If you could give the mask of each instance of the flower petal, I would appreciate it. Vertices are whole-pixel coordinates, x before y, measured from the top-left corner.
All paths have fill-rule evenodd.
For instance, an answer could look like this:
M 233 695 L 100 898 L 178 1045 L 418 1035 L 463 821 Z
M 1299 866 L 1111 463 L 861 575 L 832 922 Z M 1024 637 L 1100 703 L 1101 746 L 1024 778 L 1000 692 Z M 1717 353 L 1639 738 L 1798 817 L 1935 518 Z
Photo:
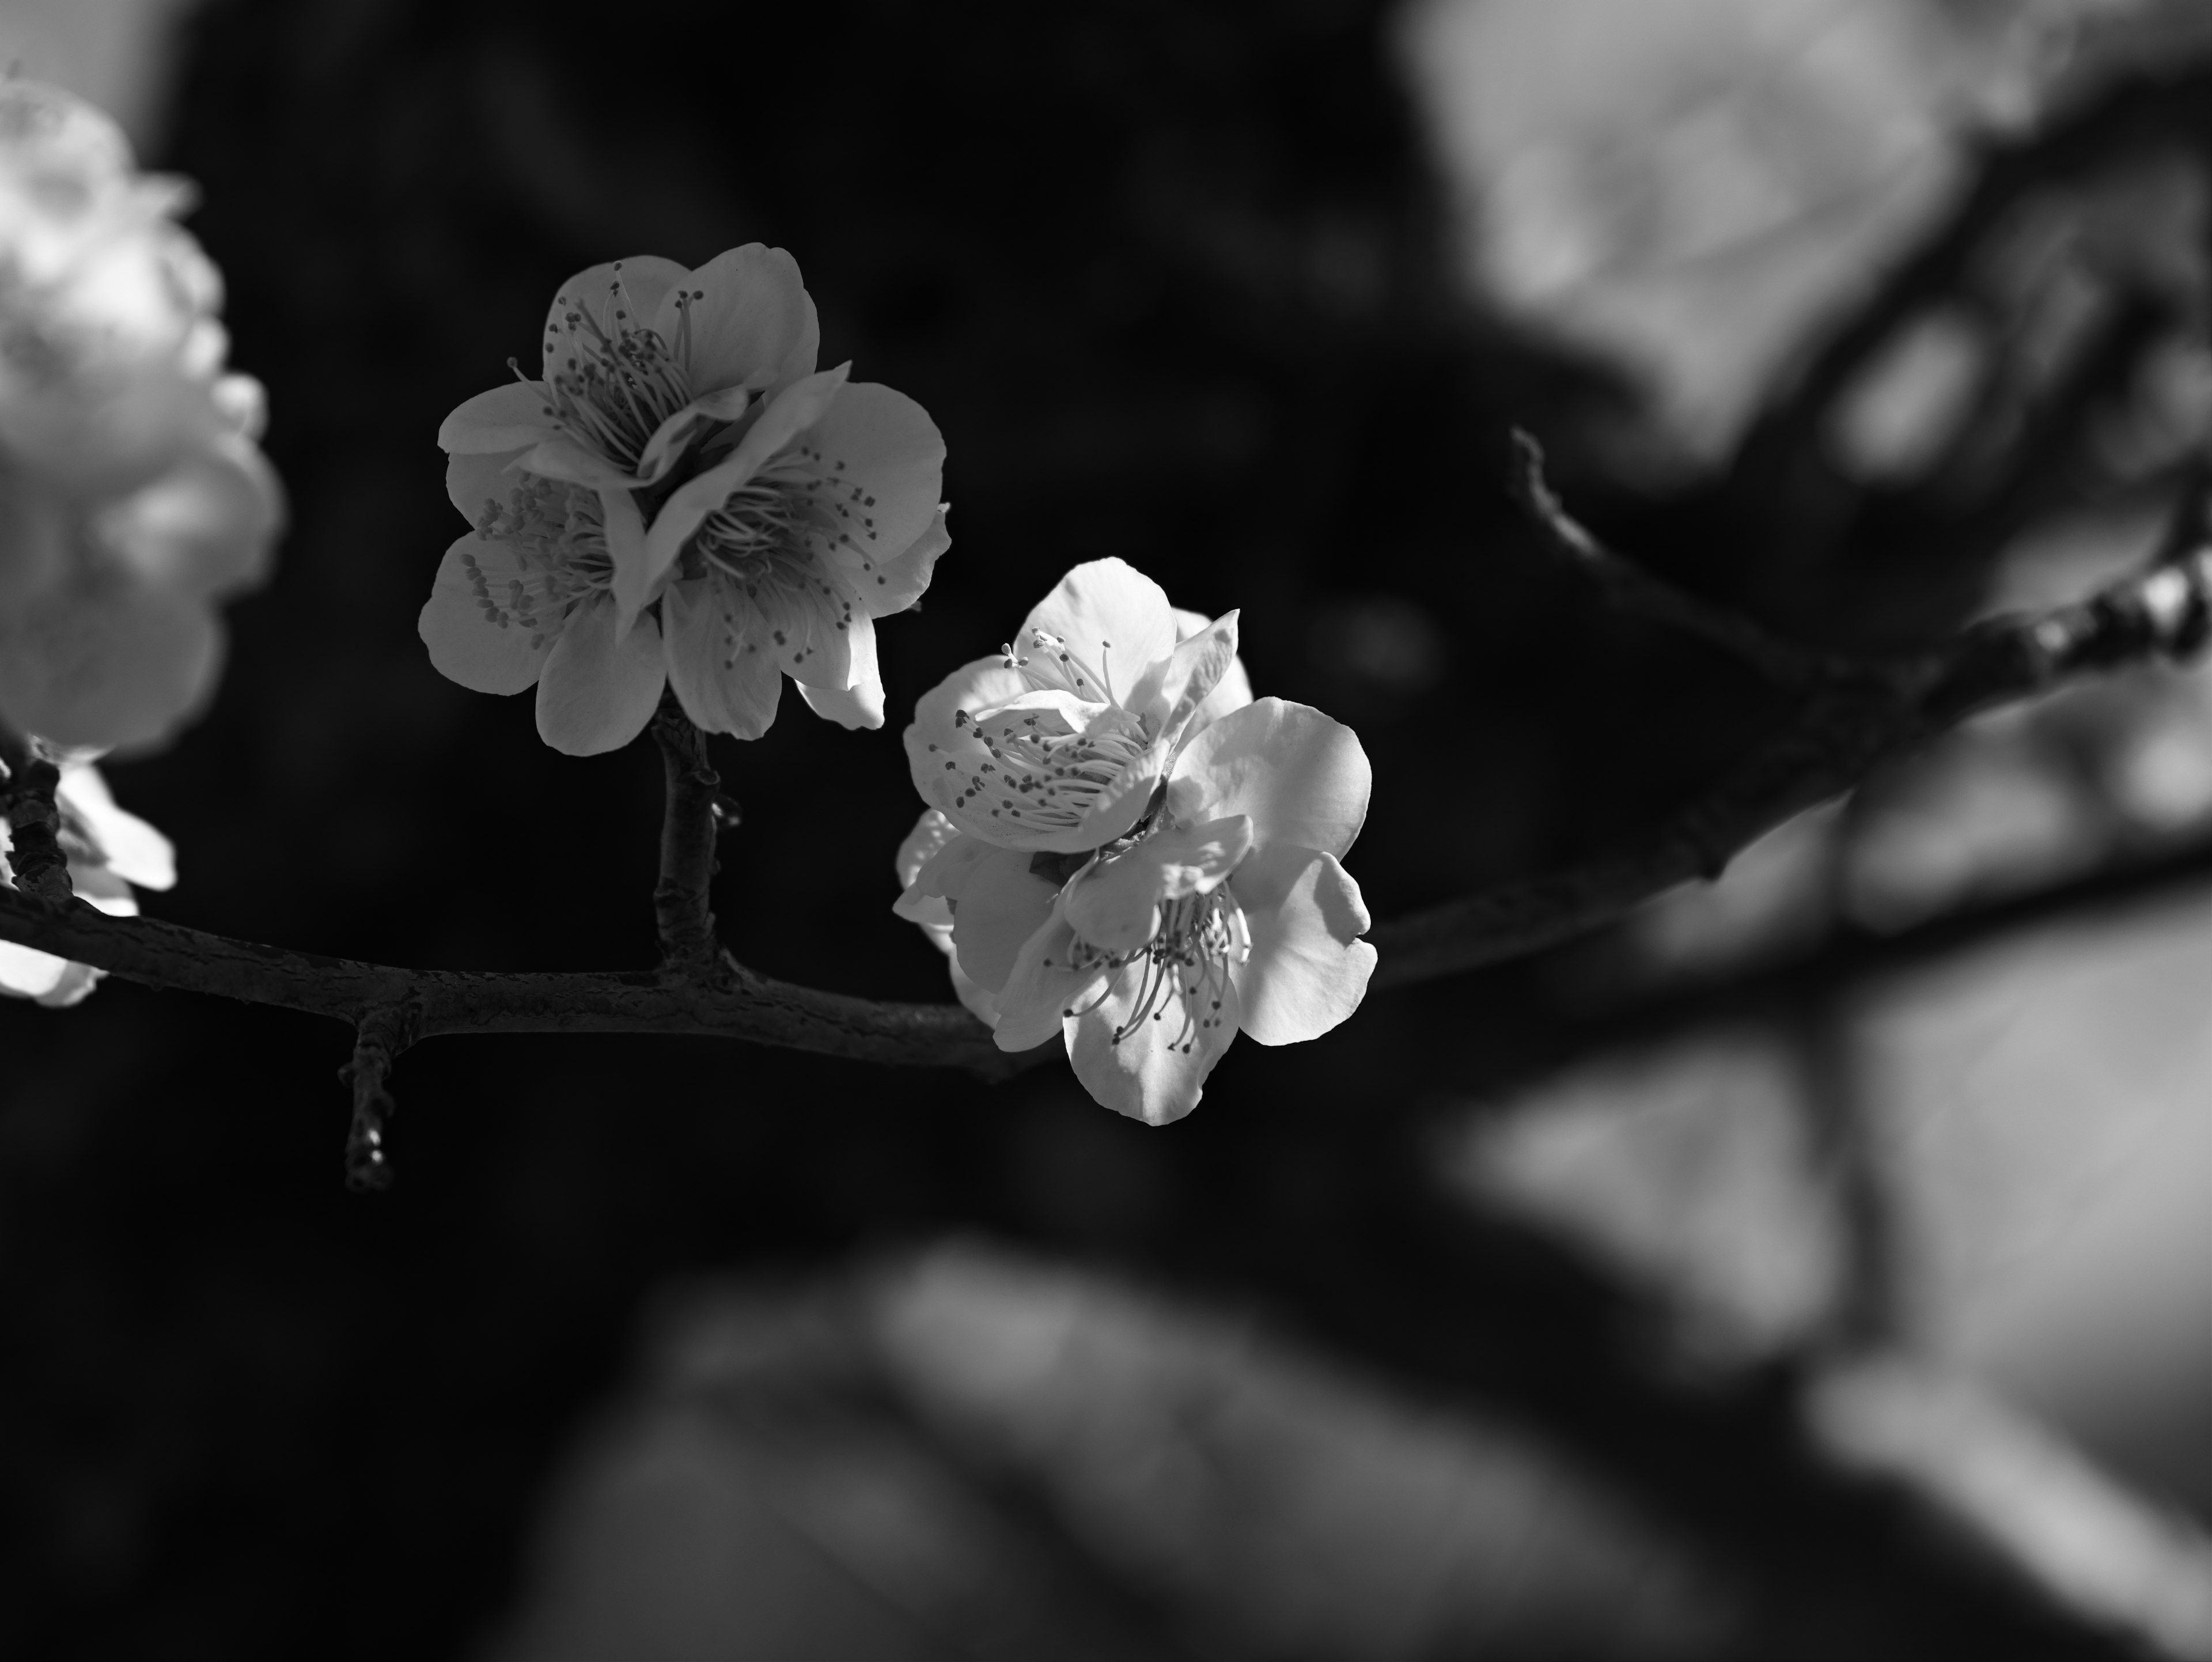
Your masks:
M 952 916 L 935 883 L 916 888 L 916 880 L 957 843 L 964 844 L 968 851 L 958 858 L 976 858 L 985 845 L 975 839 L 965 838 L 945 815 L 932 809 L 924 811 L 896 855 L 895 869 L 903 892 L 893 907 L 895 914 L 927 928 L 950 928 Z
M 1239 815 L 1194 827 L 1158 831 L 1121 853 L 1099 861 L 1070 884 L 1066 906 L 1066 919 L 1081 939 L 1116 955 L 1135 951 L 1158 933 L 1161 903 L 1209 892 L 1224 881 L 1252 848 L 1251 821 Z
M 42 1003 L 61 1008 L 81 1000 L 100 972 L 91 971 L 91 979 L 70 972 L 88 968 L 11 941 L 0 941 L 0 994 L 35 999 Z
M 872 670 L 873 625 L 835 579 L 818 569 L 790 587 L 776 590 L 763 583 L 757 602 L 779 668 L 799 682 L 834 691 L 844 691 L 855 684 L 856 624 L 868 628 L 868 649 Z
M 528 447 L 554 436 L 559 431 L 543 386 L 520 380 L 506 383 L 470 398 L 447 415 L 439 429 L 438 442 L 442 449 L 453 455 L 507 453 Z
M 208 606 L 198 599 L 110 575 L 82 574 L 77 581 L 50 587 L 0 619 L 0 720 L 64 746 L 143 746 L 164 737 L 194 713 L 212 689 L 222 654 L 222 631 Z
M 733 586 L 698 580 L 674 582 L 661 594 L 661 612 L 666 630 L 666 661 L 670 682 L 689 717 L 703 729 L 750 740 L 763 734 L 775 720 L 783 679 L 767 645 L 765 627 L 751 604 Z
M 726 388 L 692 400 L 661 423 L 640 452 L 637 477 L 643 483 L 655 482 L 668 466 L 675 460 L 696 429 L 718 422 L 734 422 L 744 414 L 754 395 L 749 388 L 738 387 Z
M 520 482 L 510 466 L 519 458 L 520 452 L 488 454 L 462 454 L 449 458 L 445 479 L 449 500 L 471 527 L 481 524 L 488 508 L 507 506 Z
M 779 389 L 812 372 L 819 339 L 818 322 L 795 259 L 784 250 L 753 243 L 725 252 L 688 275 L 681 287 L 661 300 L 653 325 L 672 345 L 688 337 L 687 368 L 692 387 L 702 393 L 741 386 L 754 389 Z
M 1176 643 L 1174 619 L 1165 595 L 1158 585 L 1118 558 L 1111 557 L 1075 566 L 1028 616 L 1015 644 L 1020 652 L 1029 654 L 1031 630 L 1040 629 L 1066 642 L 1073 654 L 1102 673 L 1111 685 L 1103 691 L 1077 685 L 1073 689 L 1088 698 L 1130 694 L 1149 668 L 1171 654 Z
M 1146 983 L 1139 965 L 1125 969 L 1095 1008 L 1064 1019 L 1063 1029 L 1073 1071 L 1097 1102 L 1118 1112 L 1158 1126 L 1187 1116 L 1199 1104 L 1206 1076 L 1237 1035 L 1240 1014 L 1235 984 L 1223 985 L 1221 1008 L 1206 1012 L 1202 1021 L 1191 1016 L 1177 998 L 1146 1016 L 1135 1007 Z
M 877 587 L 878 563 L 902 556 L 929 528 L 941 497 L 945 444 L 938 429 L 919 403 L 880 383 L 854 383 L 845 386 L 807 436 L 818 454 L 826 490 L 817 494 L 817 503 L 836 515 L 839 529 L 831 553 L 856 589 Z
M 539 631 L 528 628 L 489 600 L 490 587 L 513 579 L 519 569 L 508 545 L 470 533 L 453 541 L 441 562 L 430 597 L 420 614 L 417 628 L 434 667 L 447 679 L 476 691 L 503 695 L 516 693 L 535 684 L 561 630 L 556 624 Z
M 264 575 L 282 516 L 281 491 L 273 471 L 250 440 L 228 435 L 183 456 L 170 471 L 96 514 L 94 533 L 106 549 L 121 557 L 139 578 L 173 591 L 210 597 L 259 581 Z
M 1000 657 L 975 659 L 951 673 L 917 702 L 915 717 L 902 735 L 917 792 L 959 825 L 962 817 L 950 802 L 957 787 L 949 783 L 960 764 L 953 761 L 957 756 L 972 765 L 989 758 L 969 724 L 975 712 L 1006 703 L 1029 691 L 1019 672 L 1007 668 Z
M 1028 852 L 994 848 L 982 857 L 965 862 L 948 876 L 946 894 L 953 912 L 952 934 L 957 959 L 963 970 L 979 985 L 994 994 L 1005 988 L 1024 946 L 1054 918 L 1057 883 L 1032 872 Z
M 1232 658 L 1218 682 L 1194 711 L 1184 726 L 1184 737 L 1200 731 L 1228 713 L 1250 704 L 1255 700 L 1249 675 L 1240 656 Z M 1181 608 L 1172 610 L 1179 644 L 1205 631 L 1212 622 L 1203 614 Z
M 147 821 L 118 807 L 97 767 L 88 764 L 63 769 L 56 794 L 60 802 L 79 819 L 106 868 L 125 882 L 151 889 L 167 890 L 175 883 L 174 849 L 169 839 Z
M 1276 1045 L 1312 1039 L 1338 1026 L 1358 1008 L 1376 961 L 1376 948 L 1358 938 L 1370 923 L 1357 883 L 1331 855 L 1279 843 L 1254 854 L 1230 879 L 1231 891 L 1244 910 L 1251 945 L 1249 959 L 1230 970 L 1241 995 L 1243 1029 L 1262 1044 Z
M 995 1007 L 994 1042 L 999 1049 L 1013 1053 L 1030 1050 L 1061 1036 L 1068 1014 L 1096 1001 L 1113 970 L 1100 963 L 1082 970 L 1072 970 L 1076 938 L 1057 907 L 1045 923 L 1024 943 L 1005 983 L 993 994 Z
M 1171 773 L 1179 796 L 1188 788 L 1190 819 L 1210 819 L 1240 813 L 1250 815 L 1259 847 L 1285 842 L 1341 857 L 1355 839 L 1367 812 L 1371 781 L 1370 764 L 1352 730 L 1310 707 L 1269 697 L 1226 715 L 1188 740 Z
M 544 661 L 538 684 L 537 726 L 544 742 L 568 755 L 600 754 L 625 746 L 642 730 L 658 704 L 667 676 L 658 623 L 647 618 L 624 636 L 618 630 L 617 608 L 610 596 L 599 594 L 575 607 Z
M 871 616 L 881 618 L 912 608 L 930 584 L 935 563 L 951 546 L 947 517 L 950 504 L 939 504 L 927 527 L 906 550 L 889 559 L 877 562 L 873 569 L 855 584 L 860 603 Z
M 1180 641 L 1169 655 L 1149 669 L 1129 695 L 1128 707 L 1145 719 L 1149 728 L 1170 745 L 1178 740 L 1200 706 L 1237 661 L 1239 613 L 1234 609 L 1198 633 Z
M 580 342 L 591 342 L 596 335 L 614 336 L 622 330 L 646 326 L 659 314 L 671 291 L 689 275 L 684 267 L 659 256 L 635 256 L 586 268 L 562 284 L 549 309 L 544 336 L 543 380 L 550 382 L 574 368 Z
M 865 612 L 855 610 L 842 632 L 849 647 L 848 688 L 839 689 L 819 686 L 803 679 L 798 683 L 801 697 L 816 715 L 850 729 L 874 730 L 882 728 L 884 716 L 884 694 L 881 680 L 872 621 Z
M 593 488 L 633 488 L 640 482 L 634 476 L 599 454 L 565 435 L 556 435 L 525 451 L 510 464 L 514 468 L 549 478 Z
M 784 389 L 768 403 L 729 457 L 682 484 L 660 508 L 649 529 L 647 572 L 656 581 L 705 519 L 801 432 L 820 421 L 839 396 L 850 367 L 847 364 L 810 375 Z
M 617 606 L 619 626 L 626 633 L 634 624 L 640 612 L 655 596 L 655 580 L 647 575 L 648 561 L 643 519 L 635 495 L 626 489 L 602 487 L 596 493 L 612 569 L 610 590 Z

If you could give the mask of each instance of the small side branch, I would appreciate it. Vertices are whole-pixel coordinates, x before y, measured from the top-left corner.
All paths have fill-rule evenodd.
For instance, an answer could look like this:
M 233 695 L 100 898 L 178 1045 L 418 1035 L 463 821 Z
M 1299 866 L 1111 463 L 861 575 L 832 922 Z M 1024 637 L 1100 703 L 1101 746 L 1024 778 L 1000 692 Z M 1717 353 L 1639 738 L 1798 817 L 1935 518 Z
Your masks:
M 68 872 L 67 855 L 60 842 L 61 816 L 56 796 L 60 776 L 56 764 L 33 745 L 10 740 L 0 744 L 0 767 L 5 767 L 5 783 L 0 783 L 0 818 L 6 819 L 10 841 L 8 860 L 15 888 L 48 907 L 62 907 L 72 903 L 75 890 Z
M 393 1175 L 386 1147 L 386 1124 L 397 1105 L 385 1086 L 392 1063 L 416 1038 L 419 1023 L 413 1007 L 404 1003 L 380 1007 L 365 1014 L 357 1026 L 356 1046 L 351 1062 L 339 1075 L 352 1088 L 352 1112 L 346 1148 L 347 1185 L 358 1192 L 381 1190 L 390 1186 Z
M 720 819 L 720 780 L 708 756 L 705 737 L 669 694 L 651 724 L 662 758 L 666 785 L 659 854 L 659 874 L 653 896 L 664 965 L 680 975 L 707 975 L 717 963 L 718 947 L 709 898 Z
M 1775 636 L 1753 620 L 1678 588 L 1612 551 L 1566 511 L 1545 479 L 1543 451 L 1534 437 L 1516 428 L 1512 433 L 1507 491 L 1544 535 L 1552 551 L 1595 580 L 1615 606 L 1705 641 L 1739 660 L 1778 686 L 1803 690 L 1826 680 L 1863 674 L 1864 665 Z

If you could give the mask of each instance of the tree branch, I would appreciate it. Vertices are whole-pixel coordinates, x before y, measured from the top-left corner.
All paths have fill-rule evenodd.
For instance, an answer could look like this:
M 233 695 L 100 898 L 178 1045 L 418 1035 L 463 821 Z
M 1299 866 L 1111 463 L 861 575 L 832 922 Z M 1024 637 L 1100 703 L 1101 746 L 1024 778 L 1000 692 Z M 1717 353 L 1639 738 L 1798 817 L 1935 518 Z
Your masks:
M 1543 517 L 1554 551 L 1602 576 L 1614 597 L 1801 679 L 1808 688 L 1796 720 L 1692 801 L 1625 845 L 1566 871 L 1498 886 L 1376 927 L 1378 990 L 1525 956 L 1597 928 L 1680 882 L 1717 876 L 1735 853 L 1797 813 L 1850 790 L 1880 764 L 1986 708 L 2033 696 L 2080 674 L 2196 651 L 2212 630 L 2212 561 L 2200 498 L 2191 493 L 2158 561 L 2074 606 L 1976 624 L 1937 649 L 1911 657 L 1857 663 L 1796 649 L 1626 566 L 1568 516 L 1544 487 L 1531 445 L 1521 451 L 1517 489 Z M 711 870 L 716 784 L 699 735 L 657 727 L 672 785 L 657 903 L 672 964 L 660 971 L 545 974 L 416 971 L 288 952 L 145 920 L 112 919 L 74 902 L 52 913 L 19 892 L 0 892 L 0 936 L 158 987 L 198 990 L 360 1022 L 372 1011 L 408 1003 L 420 1012 L 419 1038 L 453 1032 L 619 1032 L 716 1035 L 878 1062 L 961 1068 L 1000 1078 L 1054 1054 L 1048 1045 L 1015 1057 L 999 1051 L 983 1026 L 956 1004 L 885 1004 L 772 981 L 714 954 L 705 880 Z
M 2035 696 L 2087 673 L 2195 654 L 2212 630 L 2212 544 L 2207 544 L 2201 491 L 2186 492 L 2157 559 L 2080 602 L 2042 614 L 2002 617 L 1968 628 L 1936 649 L 1908 657 L 1856 661 L 1802 653 L 1746 629 L 1721 630 L 1716 608 L 1673 593 L 1656 578 L 1618 576 L 1625 567 L 1540 490 L 1540 479 L 1515 488 L 1537 502 L 1553 547 L 1582 567 L 1604 572 L 1611 595 L 1638 612 L 1686 627 L 1808 687 L 1795 721 L 1727 772 L 1712 788 L 1627 843 L 1566 871 L 1498 886 L 1379 925 L 1369 935 L 1380 954 L 1374 987 L 1398 986 L 1517 958 L 1589 932 L 1683 881 L 1717 878 L 1735 854 L 1798 813 L 1844 794 L 1881 764 L 1984 709 Z M 1541 463 L 1529 445 L 1516 452 L 1517 471 Z
M 723 1037 L 874 1062 L 962 1068 L 988 1078 L 1005 1077 L 1050 1053 L 1010 1056 L 997 1050 L 983 1026 L 957 1005 L 889 1003 L 809 989 L 732 968 L 709 983 L 674 981 L 657 971 L 510 973 L 413 970 L 299 953 L 237 941 L 146 918 L 114 919 L 79 903 L 52 915 L 18 893 L 0 891 L 0 936 L 157 988 L 199 991 L 334 1018 L 357 1026 L 374 1011 L 404 1005 L 416 1011 L 416 1039 L 456 1033 L 625 1032 Z

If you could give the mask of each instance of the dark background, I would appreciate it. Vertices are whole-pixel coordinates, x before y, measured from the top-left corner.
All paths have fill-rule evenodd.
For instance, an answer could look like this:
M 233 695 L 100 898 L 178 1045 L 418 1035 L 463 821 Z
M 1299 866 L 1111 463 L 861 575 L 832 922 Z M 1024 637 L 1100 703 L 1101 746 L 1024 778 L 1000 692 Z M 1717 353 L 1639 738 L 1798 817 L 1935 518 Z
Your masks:
M 1070 563 L 1118 553 L 1209 613 L 1237 605 L 1257 690 L 1313 703 L 1356 728 L 1376 766 L 1374 813 L 1350 865 L 1378 918 L 1574 857 L 1680 799 L 1782 712 L 1729 665 L 1601 609 L 1542 559 L 1499 490 L 1510 424 L 1544 434 L 1580 507 L 1654 563 L 1729 593 L 1732 549 L 1839 512 L 1825 474 L 1642 495 L 1601 478 L 1581 436 L 1627 406 L 1605 373 L 1485 315 L 1449 276 L 1440 195 L 1389 63 L 1382 10 L 1347 0 L 1064 6 L 217 0 L 184 33 L 161 166 L 202 187 L 191 227 L 227 276 L 234 365 L 264 380 L 293 521 L 273 582 L 229 609 L 234 652 L 212 710 L 166 754 L 110 769 L 119 797 L 176 840 L 183 880 L 155 916 L 305 949 L 438 968 L 619 967 L 648 963 L 659 768 L 649 746 L 578 761 L 537 741 L 529 701 L 470 694 L 431 670 L 413 624 L 458 519 L 444 497 L 438 420 L 533 349 L 547 297 L 576 268 L 640 252 L 696 263 L 753 239 L 793 250 L 823 319 L 823 356 L 916 397 L 946 434 L 954 543 L 921 609 L 881 630 L 890 723 L 859 735 L 814 721 L 793 697 L 761 742 L 714 742 L 744 824 L 726 838 L 714 898 L 726 944 L 763 972 L 882 998 L 946 997 L 940 959 L 891 912 L 891 856 L 917 812 L 897 735 L 913 699 L 953 666 L 994 647 Z M 32 1528 L 0 1591 L 0 1646 L 14 1654 L 434 1656 L 471 1645 L 512 1599 L 524 1533 L 565 1436 L 620 1377 L 647 1291 L 691 1270 L 801 1270 L 962 1226 L 1136 1269 L 1172 1287 L 1308 1285 L 1358 1215 L 1401 1184 L 1422 1103 L 1543 1050 L 1553 981 L 1513 972 L 1378 998 L 1341 1032 L 1287 1053 L 1237 1045 L 1193 1118 L 1164 1132 L 1107 1116 L 1055 1065 L 999 1087 L 701 1041 L 523 1038 L 426 1043 L 395 1071 L 397 1187 L 373 1197 L 343 1189 L 345 1032 L 325 1021 L 110 983 L 74 1013 L 0 1007 L 0 1296 L 10 1312 L 3 1480 Z M 1937 594 L 1865 580 L 1865 614 L 1819 613 L 1830 634 L 1910 639 L 1971 606 L 1981 569 L 1971 558 Z M 1542 1327 L 1553 1294 L 1500 1273 L 1462 1288 L 1462 1318 Z

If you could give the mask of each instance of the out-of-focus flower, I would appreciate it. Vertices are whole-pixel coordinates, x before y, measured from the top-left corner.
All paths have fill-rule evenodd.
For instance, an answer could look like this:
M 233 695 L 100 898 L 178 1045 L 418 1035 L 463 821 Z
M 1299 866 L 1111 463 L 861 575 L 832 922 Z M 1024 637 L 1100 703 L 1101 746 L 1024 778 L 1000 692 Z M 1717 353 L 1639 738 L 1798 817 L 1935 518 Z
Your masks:
M 1115 557 L 1076 566 L 1030 614 L 1000 657 L 975 660 L 948 677 L 921 700 L 903 738 L 919 792 L 963 833 L 1008 848 L 1072 853 L 1092 850 L 1127 833 L 1146 811 L 1180 746 L 1221 715 L 1252 702 L 1249 680 L 1237 655 L 1237 612 L 1212 623 L 1171 607 L 1158 585 Z
M 1697 456 L 1723 454 L 1812 332 L 1863 289 L 1954 195 L 1976 132 L 2019 123 L 2037 111 L 2094 15 L 2139 9 L 2124 0 L 2020 0 L 2001 6 L 1900 0 L 1417 0 L 1399 13 L 1401 58 L 1465 229 L 1463 264 L 1474 287 L 1509 310 L 1616 359 L 1650 386 L 1658 429 Z
M 963 751 L 955 807 L 927 812 L 898 856 L 905 892 L 896 908 L 947 952 L 961 1001 L 993 1026 L 1000 1049 L 1025 1050 L 1060 1034 L 1079 1078 L 1101 1104 L 1156 1124 L 1179 1118 L 1197 1105 L 1206 1075 L 1240 1028 L 1264 1044 L 1295 1043 L 1328 1032 L 1357 1009 L 1376 959 L 1358 886 L 1340 864 L 1364 819 L 1371 782 L 1366 757 L 1351 730 L 1304 705 L 1250 697 L 1242 677 L 1215 707 L 1234 662 L 1234 613 L 1211 625 L 1194 614 L 1168 614 L 1169 651 L 1106 667 L 1123 639 L 1148 653 L 1135 628 L 1149 609 L 1137 603 L 1079 612 L 1070 596 L 1139 597 L 1152 585 L 1117 561 L 1076 569 L 1031 619 L 1032 655 L 1000 677 L 1040 672 L 1061 684 L 1020 690 L 976 664 L 932 694 L 908 740 L 920 782 L 946 747 L 916 734 L 945 727 L 976 738 L 985 760 Z M 1135 685 L 1126 704 L 1081 696 L 1127 673 Z M 946 690 L 965 677 L 988 694 L 976 716 Z M 1036 623 L 1056 602 L 1076 620 L 1066 632 Z M 1105 733 L 1121 740 L 1118 749 L 1080 748 L 1085 734 Z M 1049 716 L 1059 719 L 1058 749 L 1037 736 Z
M 64 761 L 55 797 L 61 820 L 59 837 L 76 894 L 110 916 L 135 916 L 138 910 L 132 886 L 166 890 L 176 881 L 173 852 L 169 841 L 152 825 L 118 807 L 96 767 L 90 761 Z M 10 942 L 0 941 L 0 994 L 32 998 L 55 1008 L 73 1005 L 88 995 L 104 971 Z M 7 821 L 0 818 L 0 884 L 14 886 L 8 856 L 12 846 Z
M 227 338 L 214 315 L 221 285 L 214 268 L 172 217 L 185 200 L 181 184 L 136 174 L 122 134 L 100 112 L 52 88 L 14 79 L 0 82 L 0 721 L 66 746 L 145 746 L 167 735 L 210 691 L 222 648 L 213 601 L 262 577 L 282 513 L 276 483 L 256 445 L 263 401 L 257 382 L 222 372 Z
M 847 380 L 848 366 L 816 372 L 819 326 L 794 261 L 786 252 L 754 244 L 726 252 L 696 271 L 651 256 L 592 267 L 562 286 L 547 318 L 542 375 L 483 393 L 454 410 L 441 429 L 450 498 L 477 528 L 449 548 L 419 624 L 434 666 L 461 685 L 503 695 L 537 685 L 538 728 L 548 744 L 573 755 L 615 749 L 636 736 L 669 685 L 700 728 L 754 739 L 772 723 L 786 673 L 817 713 L 849 727 L 880 727 L 884 712 L 872 620 L 914 606 L 949 541 L 940 495 L 945 445 L 921 407 L 888 387 Z

